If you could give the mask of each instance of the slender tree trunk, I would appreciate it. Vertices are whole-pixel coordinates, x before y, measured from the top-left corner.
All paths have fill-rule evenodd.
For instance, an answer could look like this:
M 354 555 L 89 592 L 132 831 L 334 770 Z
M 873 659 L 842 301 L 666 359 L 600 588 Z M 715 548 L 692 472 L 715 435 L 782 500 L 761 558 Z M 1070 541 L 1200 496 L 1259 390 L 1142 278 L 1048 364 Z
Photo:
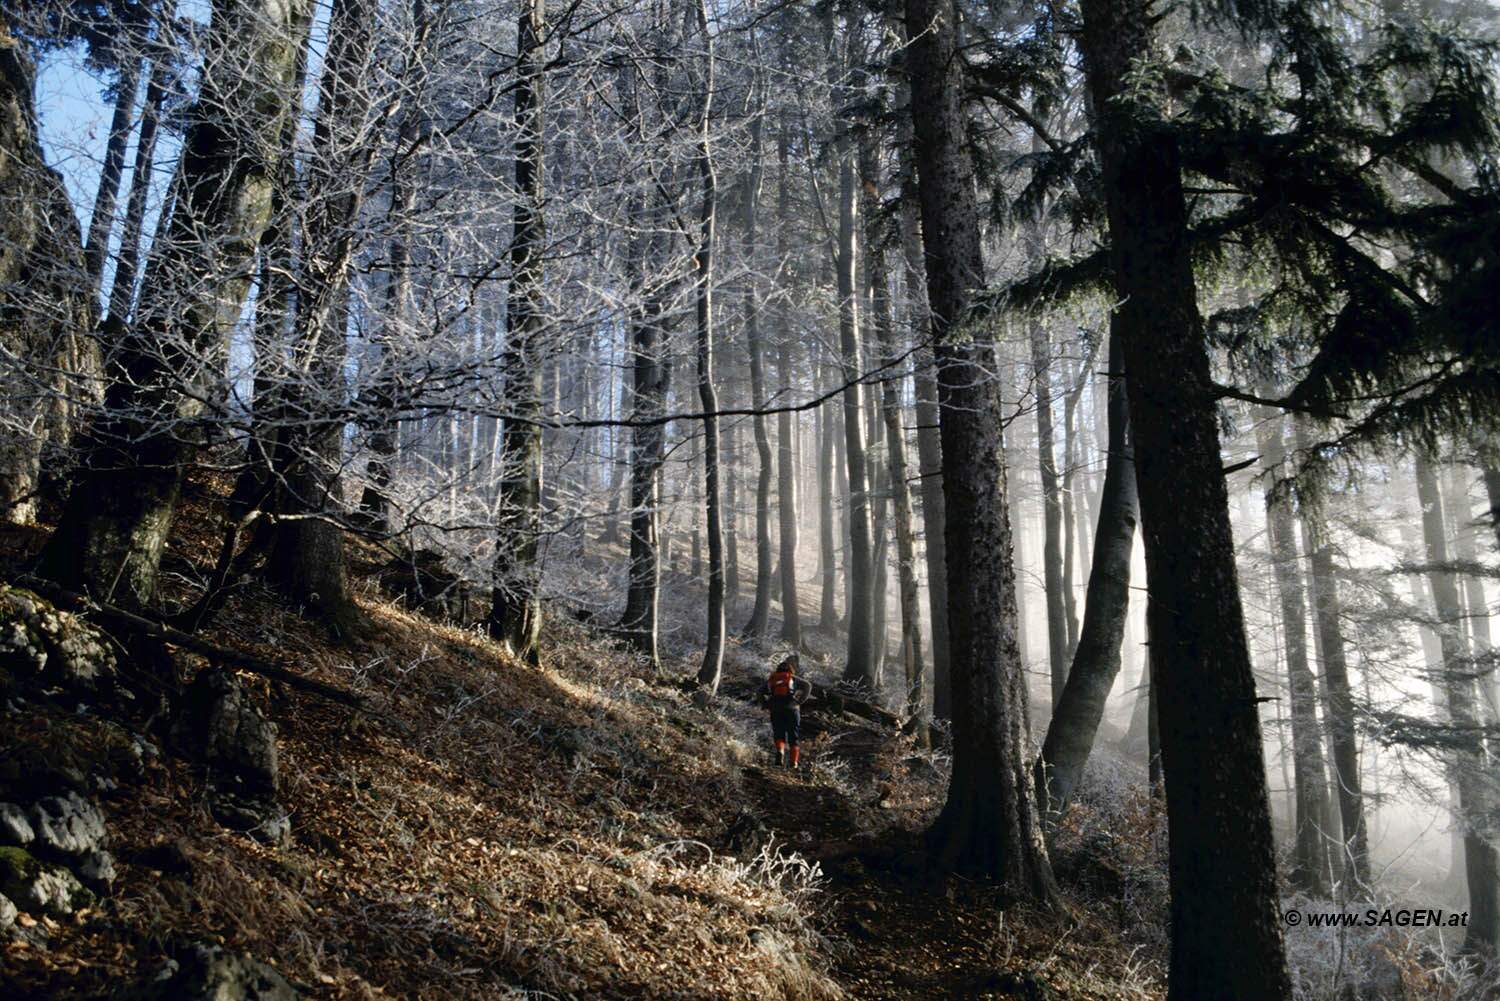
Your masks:
M 125 151 L 133 125 L 133 114 L 141 67 L 141 58 L 133 49 L 131 39 L 123 39 L 113 114 L 104 159 L 85 246 L 85 259 L 89 280 L 95 289 L 99 289 L 122 177 Z
M 1494 797 L 1485 789 L 1492 766 L 1481 738 L 1471 736 L 1465 747 L 1452 751 L 1456 760 L 1459 795 L 1456 817 L 1463 831 L 1464 866 L 1469 894 L 1469 918 L 1464 948 L 1492 961 L 1500 935 L 1500 858 L 1489 839 Z M 1462 610 L 1455 574 L 1450 570 L 1442 499 L 1435 471 L 1425 453 L 1416 453 L 1416 474 L 1430 584 L 1440 628 L 1444 683 L 1450 719 L 1455 728 L 1473 733 L 1479 729 L 1480 720 L 1472 677 L 1473 665 L 1463 637 Z
M 1037 770 L 1049 832 L 1055 830 L 1071 799 L 1089 755 L 1110 691 L 1121 666 L 1121 646 L 1128 616 L 1130 569 L 1138 512 L 1137 495 L 1123 363 L 1123 349 L 1117 336 L 1110 334 L 1109 442 L 1104 487 L 1080 640 L 1046 734 Z
M 545 239 L 543 131 L 547 24 L 544 0 L 529 0 L 521 6 L 517 24 L 518 66 L 515 93 L 515 182 L 517 191 L 511 245 L 511 277 L 507 313 L 507 339 L 502 364 L 508 414 L 504 420 L 501 438 L 501 471 L 494 588 L 488 630 L 509 654 L 530 663 L 538 662 L 541 619 L 538 549 L 543 483 L 542 395 L 544 374 L 540 340 L 545 328 L 545 274 L 542 252 Z
M 1043 546 L 1043 561 L 1052 703 L 1055 710 L 1067 680 L 1068 664 L 1068 633 L 1063 591 L 1062 534 L 1062 501 L 1055 460 L 1051 378 L 1051 348 L 1047 328 L 1040 321 L 1032 323 L 1030 341 L 1038 435 L 1038 463 L 1044 511 Z
M 738 596 L 740 573 L 738 547 L 740 512 L 739 503 L 740 455 L 738 426 L 732 423 L 721 424 L 720 464 L 723 487 L 721 504 L 723 531 L 725 594 L 726 609 L 734 604 Z
M 764 366 L 764 349 L 759 322 L 759 286 L 755 279 L 756 241 L 759 202 L 762 179 L 762 119 L 758 114 L 751 122 L 751 168 L 747 183 L 744 214 L 744 252 L 751 276 L 747 282 L 744 307 L 753 406 L 757 411 L 753 419 L 753 432 L 758 463 L 755 498 L 756 577 L 754 603 L 750 617 L 743 630 L 746 637 L 763 635 L 768 629 L 773 587 L 773 549 L 771 539 L 770 494 L 774 460 L 768 432 L 768 419 L 759 410 L 766 405 Z
M 917 172 L 910 113 L 900 123 L 902 138 L 900 144 L 903 167 L 900 214 L 905 277 L 913 313 L 910 324 L 915 351 L 914 392 L 917 429 L 918 468 L 932 640 L 933 680 L 933 716 L 941 720 L 952 718 L 946 560 L 944 549 L 945 525 L 942 474 L 943 463 L 938 422 L 936 371 L 925 296 L 926 282 L 923 254 Z
M 901 617 L 901 663 L 906 713 L 921 743 L 926 744 L 926 702 L 923 679 L 921 625 L 907 453 L 897 372 L 899 350 L 894 325 L 886 257 L 886 240 L 881 230 L 879 151 L 873 134 L 867 130 L 861 141 L 859 155 L 867 263 L 879 363 L 882 369 L 880 412 L 884 427 L 889 471 L 889 487 L 897 551 L 898 588 Z M 884 647 L 884 628 L 875 634 Z M 876 599 L 884 604 L 883 588 Z
M 970 296 L 984 283 L 972 169 L 964 139 L 956 11 L 951 0 L 906 0 L 906 26 L 913 107 L 924 109 L 915 118 L 928 294 L 937 357 L 943 454 L 964 457 L 944 468 L 953 694 L 953 772 L 946 804 L 927 836 L 939 864 L 998 882 L 1008 897 L 1057 907 L 1059 894 L 1050 869 L 1026 748 L 1028 735 L 1026 688 L 1016 637 L 1017 615 L 1002 440 L 1002 408 L 993 370 L 993 341 L 984 328 L 965 326 Z
M 282 119 L 296 110 L 292 85 L 309 18 L 307 1 L 219 0 L 214 4 L 204 80 L 186 135 L 175 184 L 178 193 L 160 254 L 154 259 L 140 318 L 111 346 L 105 417 L 90 428 L 67 508 L 41 556 L 40 573 L 66 586 L 134 607 L 149 603 L 186 468 L 196 452 L 196 434 L 189 429 L 204 408 L 201 400 L 220 382 L 228 340 L 249 289 L 256 246 L 268 217 Z M 258 100 L 243 99 L 252 89 Z
M 1176 140 L 1152 106 L 1161 96 L 1134 84 L 1138 62 L 1153 57 L 1155 13 L 1144 0 L 1082 0 L 1080 40 L 1099 153 L 1117 312 L 1113 327 L 1123 343 L 1146 556 L 1163 770 L 1169 822 L 1172 951 L 1168 987 L 1170 1001 L 1274 1001 L 1291 997 L 1277 893 L 1275 853 L 1255 689 L 1239 596 L 1208 351 L 1197 306 Z
M 658 666 L 658 591 L 661 557 L 659 472 L 665 455 L 665 425 L 659 422 L 664 412 L 670 376 L 669 362 L 665 357 L 665 334 L 660 325 L 660 304 L 653 295 L 632 325 L 634 385 L 634 417 L 638 423 L 632 428 L 630 554 L 626 607 L 620 625 L 628 641 Z
M 1088 562 L 1087 527 L 1090 522 L 1086 513 L 1087 505 L 1084 497 L 1088 488 L 1079 486 L 1081 455 L 1077 425 L 1079 406 L 1095 351 L 1091 349 L 1081 361 L 1076 380 L 1065 396 L 1063 429 L 1064 457 L 1061 478 L 1062 515 L 1065 528 L 1062 589 L 1070 662 L 1079 641 L 1079 619 L 1074 578 L 1075 571 Z
M 803 643 L 797 576 L 798 529 L 793 414 L 783 408 L 777 419 L 777 469 L 780 593 L 782 608 L 781 638 L 797 649 Z M 777 152 L 778 158 L 776 221 L 777 235 L 777 285 L 781 282 L 787 256 L 786 231 L 789 221 L 789 130 L 784 124 L 778 134 Z M 778 343 L 778 369 L 782 408 L 790 402 L 794 378 L 792 364 L 790 337 L 783 331 Z
M 883 691 L 885 687 L 884 671 L 888 645 L 889 528 L 888 519 L 889 466 L 882 453 L 883 429 L 877 392 L 872 389 L 866 394 L 868 402 L 866 432 L 867 449 L 866 470 L 871 501 L 870 512 L 872 535 L 871 566 L 870 673 L 875 691 Z
M 107 319 L 128 324 L 133 303 L 147 201 L 150 191 L 155 150 L 170 69 L 166 54 L 159 53 L 151 59 L 148 81 L 122 230 L 120 246 L 107 309 Z M 166 0 L 158 15 L 159 30 L 163 35 L 175 17 L 175 0 Z M 165 45 L 166 39 L 159 36 L 157 45 Z
M 820 461 L 818 467 L 819 489 L 820 567 L 821 583 L 819 628 L 827 633 L 837 629 L 838 615 L 836 606 L 835 525 L 833 495 L 834 486 L 835 438 L 832 417 L 826 406 L 818 410 L 818 429 L 820 444 Z
M 1342 833 L 1341 868 L 1355 895 L 1368 894 L 1371 884 L 1368 843 L 1352 699 L 1341 620 L 1342 610 L 1335 578 L 1333 545 L 1321 513 L 1306 503 L 1300 506 L 1312 585 L 1315 620 L 1323 662 L 1325 713 L 1333 750 L 1333 777 L 1339 805 Z M 1305 426 L 1297 425 L 1296 441 L 1300 451 L 1311 447 Z
M 855 246 L 856 187 L 854 165 L 846 149 L 840 153 L 839 174 L 838 241 L 835 258 L 839 301 L 840 373 L 845 383 L 842 398 L 845 467 L 848 479 L 848 502 L 846 515 L 848 524 L 848 648 L 842 679 L 871 692 L 877 687 L 872 664 L 873 551 L 864 427 L 864 387 L 859 380 L 862 370 L 857 309 Z
M 713 378 L 712 248 L 714 239 L 716 184 L 709 140 L 711 98 L 714 84 L 714 51 L 707 18 L 707 0 L 698 0 L 696 7 L 697 29 L 703 48 L 703 59 L 697 164 L 703 194 L 699 218 L 699 244 L 696 251 L 697 271 L 696 305 L 698 334 L 697 355 L 699 396 L 704 414 L 705 489 L 709 567 L 708 621 L 704 657 L 697 676 L 698 684 L 716 693 L 722 673 L 726 626 L 723 533 L 719 478 L 720 472 L 718 404 Z
M 1307 645 L 1307 619 L 1294 516 L 1287 491 L 1269 478 L 1281 475 L 1285 454 L 1283 421 L 1281 415 L 1265 410 L 1258 414 L 1257 443 L 1267 479 L 1265 497 L 1268 536 L 1279 600 L 1288 675 L 1295 805 L 1293 864 L 1290 879 L 1294 886 L 1316 896 L 1327 896 L 1334 877 L 1323 823 L 1329 814 L 1327 777 L 1322 748 L 1322 730 L 1318 716 L 1316 682 L 1310 666 Z

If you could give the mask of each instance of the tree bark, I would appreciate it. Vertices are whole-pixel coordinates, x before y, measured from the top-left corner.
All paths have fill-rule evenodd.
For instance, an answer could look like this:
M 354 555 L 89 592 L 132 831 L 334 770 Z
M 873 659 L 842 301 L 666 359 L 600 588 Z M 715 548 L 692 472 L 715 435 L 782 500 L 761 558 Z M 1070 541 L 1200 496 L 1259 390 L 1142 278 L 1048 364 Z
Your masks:
M 543 480 L 542 400 L 543 368 L 541 338 L 545 330 L 544 205 L 544 159 L 546 7 L 543 0 L 529 0 L 521 6 L 517 26 L 518 63 L 515 96 L 515 182 L 517 191 L 511 245 L 511 276 L 507 313 L 507 340 L 502 365 L 508 412 L 502 427 L 495 580 L 488 631 L 509 654 L 529 663 L 538 662 L 541 619 L 539 550 Z
M 709 566 L 707 623 L 705 651 L 697 677 L 698 684 L 716 693 L 722 674 L 726 628 L 723 532 L 719 477 L 720 473 L 718 403 L 713 377 L 712 249 L 714 240 L 716 184 L 710 145 L 710 112 L 714 81 L 714 50 L 707 17 L 707 0 L 699 0 L 695 6 L 697 31 L 703 48 L 700 111 L 696 157 L 702 199 L 699 217 L 699 242 L 696 250 L 697 274 L 696 304 L 698 333 L 697 356 L 699 398 L 703 409 L 706 519 Z
M 1286 490 L 1268 478 L 1281 475 L 1285 456 L 1283 419 L 1281 415 L 1264 409 L 1257 415 L 1257 444 L 1267 479 L 1265 498 L 1268 538 L 1278 594 L 1288 676 L 1295 804 L 1293 863 L 1290 878 L 1294 886 L 1314 896 L 1326 896 L 1334 878 L 1323 823 L 1329 813 L 1327 777 L 1322 748 L 1322 730 L 1317 711 L 1317 688 L 1308 658 L 1306 609 L 1293 510 Z
M 780 592 L 783 617 L 780 638 L 799 649 L 803 641 L 797 574 L 798 531 L 793 414 L 784 408 L 778 415 L 777 432 L 777 470 Z M 779 286 L 787 258 L 786 231 L 789 221 L 789 129 L 784 124 L 778 135 L 777 215 L 777 277 Z M 790 337 L 783 331 L 778 347 L 779 380 L 783 404 L 790 400 L 793 384 L 792 360 Z
M 750 276 L 747 281 L 744 304 L 746 334 L 753 406 L 756 411 L 752 425 L 758 463 L 755 496 L 756 576 L 752 612 L 742 632 L 747 638 L 767 633 L 773 588 L 773 552 L 770 521 L 770 494 L 774 460 L 769 437 L 767 417 L 759 411 L 766 403 L 764 364 L 765 350 L 759 324 L 759 288 L 755 276 L 759 203 L 763 172 L 762 161 L 763 118 L 758 112 L 751 123 L 751 167 L 746 182 L 743 246 Z
M 99 289 L 122 178 L 125 152 L 133 125 L 133 114 L 141 67 L 141 59 L 131 39 L 121 39 L 115 103 L 99 182 L 84 250 L 89 282 L 95 289 Z
M 899 122 L 902 169 L 900 218 L 904 273 L 912 315 L 909 320 L 915 362 L 913 384 L 914 391 L 919 488 L 922 515 L 924 560 L 927 573 L 929 621 L 932 635 L 933 693 L 933 717 L 945 720 L 951 718 L 950 646 L 947 621 L 947 579 L 944 546 L 945 525 L 943 499 L 941 442 L 939 433 L 935 366 L 925 294 L 926 282 L 923 254 L 917 170 L 908 95 L 908 109 Z
M 1155 14 L 1144 0 L 1082 0 L 1080 43 L 1099 151 L 1117 314 L 1113 327 L 1123 342 L 1146 556 L 1163 770 L 1169 822 L 1172 951 L 1168 990 L 1171 1001 L 1211 997 L 1225 1001 L 1274 1001 L 1291 997 L 1277 896 L 1275 858 L 1257 702 L 1237 582 L 1208 349 L 1197 305 L 1176 139 L 1152 105 L 1163 97 L 1134 84 L 1138 64 L 1153 57 Z
M 1469 895 L 1469 915 L 1464 949 L 1490 960 L 1494 959 L 1496 946 L 1500 939 L 1500 858 L 1490 840 L 1494 802 L 1486 788 L 1487 774 L 1494 768 L 1481 739 L 1474 737 L 1470 748 L 1455 749 L 1459 795 L 1456 818 L 1463 832 L 1464 867 Z M 1472 676 L 1474 669 L 1463 635 L 1462 608 L 1455 574 L 1450 570 L 1442 499 L 1435 471 L 1428 457 L 1420 451 L 1414 460 L 1430 583 L 1438 619 L 1443 666 L 1443 681 L 1451 724 L 1460 730 L 1477 731 L 1480 721 Z
M 839 186 L 838 229 L 835 257 L 839 314 L 840 373 L 845 385 L 841 394 L 845 467 L 848 480 L 847 522 L 849 547 L 846 570 L 848 577 L 848 646 L 842 679 L 871 693 L 877 686 L 872 664 L 873 550 L 864 426 L 864 387 L 860 380 L 862 368 L 856 282 L 856 185 L 855 170 L 846 139 L 837 141 Z
M 821 588 L 820 599 L 819 628 L 828 633 L 837 628 L 835 546 L 833 490 L 834 490 L 835 437 L 832 418 L 826 406 L 818 410 L 818 433 L 820 444 L 820 460 L 818 466 L 819 494 L 819 536 Z
M 1068 676 L 1069 643 L 1067 620 L 1063 589 L 1062 537 L 1062 501 L 1054 453 L 1050 344 L 1046 327 L 1038 321 L 1033 323 L 1029 336 L 1038 434 L 1038 463 L 1044 510 L 1043 543 L 1044 584 L 1047 614 L 1051 696 L 1054 710 L 1060 699 Z
M 879 151 L 872 131 L 862 133 L 859 154 L 868 279 L 878 354 L 876 360 L 883 370 L 880 407 L 888 458 L 889 486 L 896 547 L 901 628 L 901 664 L 906 713 L 921 744 L 927 743 L 926 714 L 919 601 L 905 432 L 903 427 L 898 364 L 899 347 L 894 327 L 884 239 L 881 228 Z M 877 641 L 884 646 L 884 628 L 876 632 Z M 877 600 L 884 604 L 883 590 L 879 590 Z
M 124 220 L 122 224 L 120 248 L 111 287 L 106 319 L 128 324 L 135 297 L 135 289 L 147 201 L 150 191 L 155 150 L 170 71 L 167 32 L 175 17 L 175 0 L 166 0 L 157 16 L 158 27 L 157 50 L 150 60 L 150 68 Z
M 972 168 L 965 143 L 956 10 L 951 0 L 906 0 L 906 26 L 913 107 L 923 111 L 914 115 L 928 294 L 938 368 L 940 419 L 943 454 L 963 458 L 944 467 L 944 484 L 953 692 L 953 770 L 946 805 L 926 836 L 936 859 L 943 866 L 998 882 L 1008 897 L 1056 907 L 1060 897 L 1049 864 L 1026 748 L 1028 735 L 1026 689 L 1016 637 L 1017 615 L 1002 440 L 1002 409 L 993 371 L 993 342 L 984 329 L 965 325 L 971 294 L 984 282 Z
M 249 289 L 257 240 L 267 221 L 282 118 L 296 111 L 292 83 L 299 52 L 305 43 L 310 5 L 305 1 L 215 0 L 202 90 L 186 134 L 176 180 L 177 196 L 162 249 L 148 275 L 141 317 L 111 346 L 105 417 L 90 427 L 68 506 L 41 556 L 41 574 L 67 586 L 138 607 L 150 601 L 185 470 L 197 449 L 193 424 L 205 409 L 201 399 L 216 394 L 229 337 Z
M 1130 565 L 1139 511 L 1123 362 L 1123 347 L 1118 336 L 1110 335 L 1109 441 L 1104 484 L 1080 639 L 1046 734 L 1038 767 L 1039 784 L 1049 833 L 1054 831 L 1066 810 L 1087 761 L 1110 691 L 1121 666 L 1121 649 L 1129 608 Z
M 1346 881 L 1352 881 L 1354 894 L 1368 894 L 1371 884 L 1368 842 L 1355 728 L 1352 692 L 1349 681 L 1345 645 L 1341 624 L 1342 608 L 1336 584 L 1333 547 L 1324 518 L 1317 509 L 1304 502 L 1300 507 L 1312 586 L 1315 625 L 1318 632 L 1324 677 L 1325 715 L 1333 749 L 1333 773 L 1342 829 L 1341 866 Z M 1305 426 L 1299 423 L 1296 429 L 1297 448 L 1303 452 L 1312 446 Z

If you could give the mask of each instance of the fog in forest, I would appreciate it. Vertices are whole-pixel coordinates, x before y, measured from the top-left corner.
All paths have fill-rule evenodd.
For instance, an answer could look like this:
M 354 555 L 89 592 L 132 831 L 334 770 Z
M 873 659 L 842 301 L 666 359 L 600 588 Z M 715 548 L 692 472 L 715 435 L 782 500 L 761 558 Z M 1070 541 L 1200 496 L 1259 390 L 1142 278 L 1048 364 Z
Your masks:
M 0 765 L 0 935 L 15 996 L 96 997 L 104 982 L 190 997 L 187 977 L 286 976 L 284 997 L 1127 997 L 1243 1001 L 1493 997 L 1500 976 L 1500 691 L 1492 619 L 1500 599 L 1500 121 L 1497 7 L 1488 3 L 1084 0 L 1074 4 L 565 0 L 0 0 L 0 691 L 7 699 Z M 334 821 L 344 788 L 391 803 L 378 822 Z M 277 919 L 229 902 L 250 885 L 273 886 Z M 469 865 L 399 897 L 400 874 Z M 374 867 L 373 829 L 411 858 Z M 769 688 L 789 662 L 807 687 Z

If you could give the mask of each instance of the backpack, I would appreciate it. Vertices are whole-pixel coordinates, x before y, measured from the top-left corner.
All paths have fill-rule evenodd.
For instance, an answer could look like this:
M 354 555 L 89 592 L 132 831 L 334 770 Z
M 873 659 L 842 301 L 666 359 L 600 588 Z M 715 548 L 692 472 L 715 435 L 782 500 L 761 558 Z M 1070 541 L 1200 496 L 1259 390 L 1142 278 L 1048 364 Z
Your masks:
M 780 700 L 793 698 L 795 690 L 794 675 L 790 672 L 778 671 L 770 675 L 767 684 L 771 697 Z

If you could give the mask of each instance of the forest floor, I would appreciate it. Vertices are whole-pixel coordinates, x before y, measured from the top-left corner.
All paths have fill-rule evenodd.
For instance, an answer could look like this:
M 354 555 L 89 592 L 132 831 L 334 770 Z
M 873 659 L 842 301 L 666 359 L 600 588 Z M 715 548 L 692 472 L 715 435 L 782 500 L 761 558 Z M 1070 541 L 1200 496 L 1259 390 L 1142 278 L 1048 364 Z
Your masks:
M 119 872 L 107 895 L 65 918 L 21 914 L 17 932 L 0 946 L 0 998 L 120 998 L 193 943 L 218 944 L 276 966 L 304 998 L 605 999 L 1140 999 L 1161 997 L 1159 955 L 1131 913 L 1101 901 L 1135 866 L 1126 847 L 1099 851 L 1100 839 L 1077 827 L 1058 864 L 1072 902 L 1069 915 L 1037 915 L 1004 905 L 988 887 L 927 871 L 919 833 L 940 808 L 947 761 L 892 730 L 815 708 L 808 713 L 803 770 L 770 767 L 764 717 L 750 697 L 768 665 L 761 650 L 733 643 L 719 697 L 695 701 L 684 686 L 657 677 L 603 633 L 553 613 L 540 668 L 505 659 L 477 630 L 412 614 L 374 586 L 373 553 L 360 549 L 355 560 L 370 631 L 356 642 L 338 642 L 255 585 L 240 590 L 204 635 L 210 642 L 358 694 L 376 711 L 364 715 L 288 685 L 241 673 L 250 697 L 278 727 L 282 802 L 291 816 L 291 841 L 274 847 L 222 829 L 209 815 L 203 766 L 172 754 L 166 736 L 171 690 L 210 663 L 174 647 L 170 679 L 135 677 L 137 696 L 78 705 L 22 689 L 0 668 L 0 800 L 16 782 L 84 785 L 103 810 Z M 220 511 L 199 483 L 166 560 L 169 599 L 186 600 L 215 553 Z M 7 529 L 0 539 L 0 580 L 14 579 L 46 534 L 40 529 Z

